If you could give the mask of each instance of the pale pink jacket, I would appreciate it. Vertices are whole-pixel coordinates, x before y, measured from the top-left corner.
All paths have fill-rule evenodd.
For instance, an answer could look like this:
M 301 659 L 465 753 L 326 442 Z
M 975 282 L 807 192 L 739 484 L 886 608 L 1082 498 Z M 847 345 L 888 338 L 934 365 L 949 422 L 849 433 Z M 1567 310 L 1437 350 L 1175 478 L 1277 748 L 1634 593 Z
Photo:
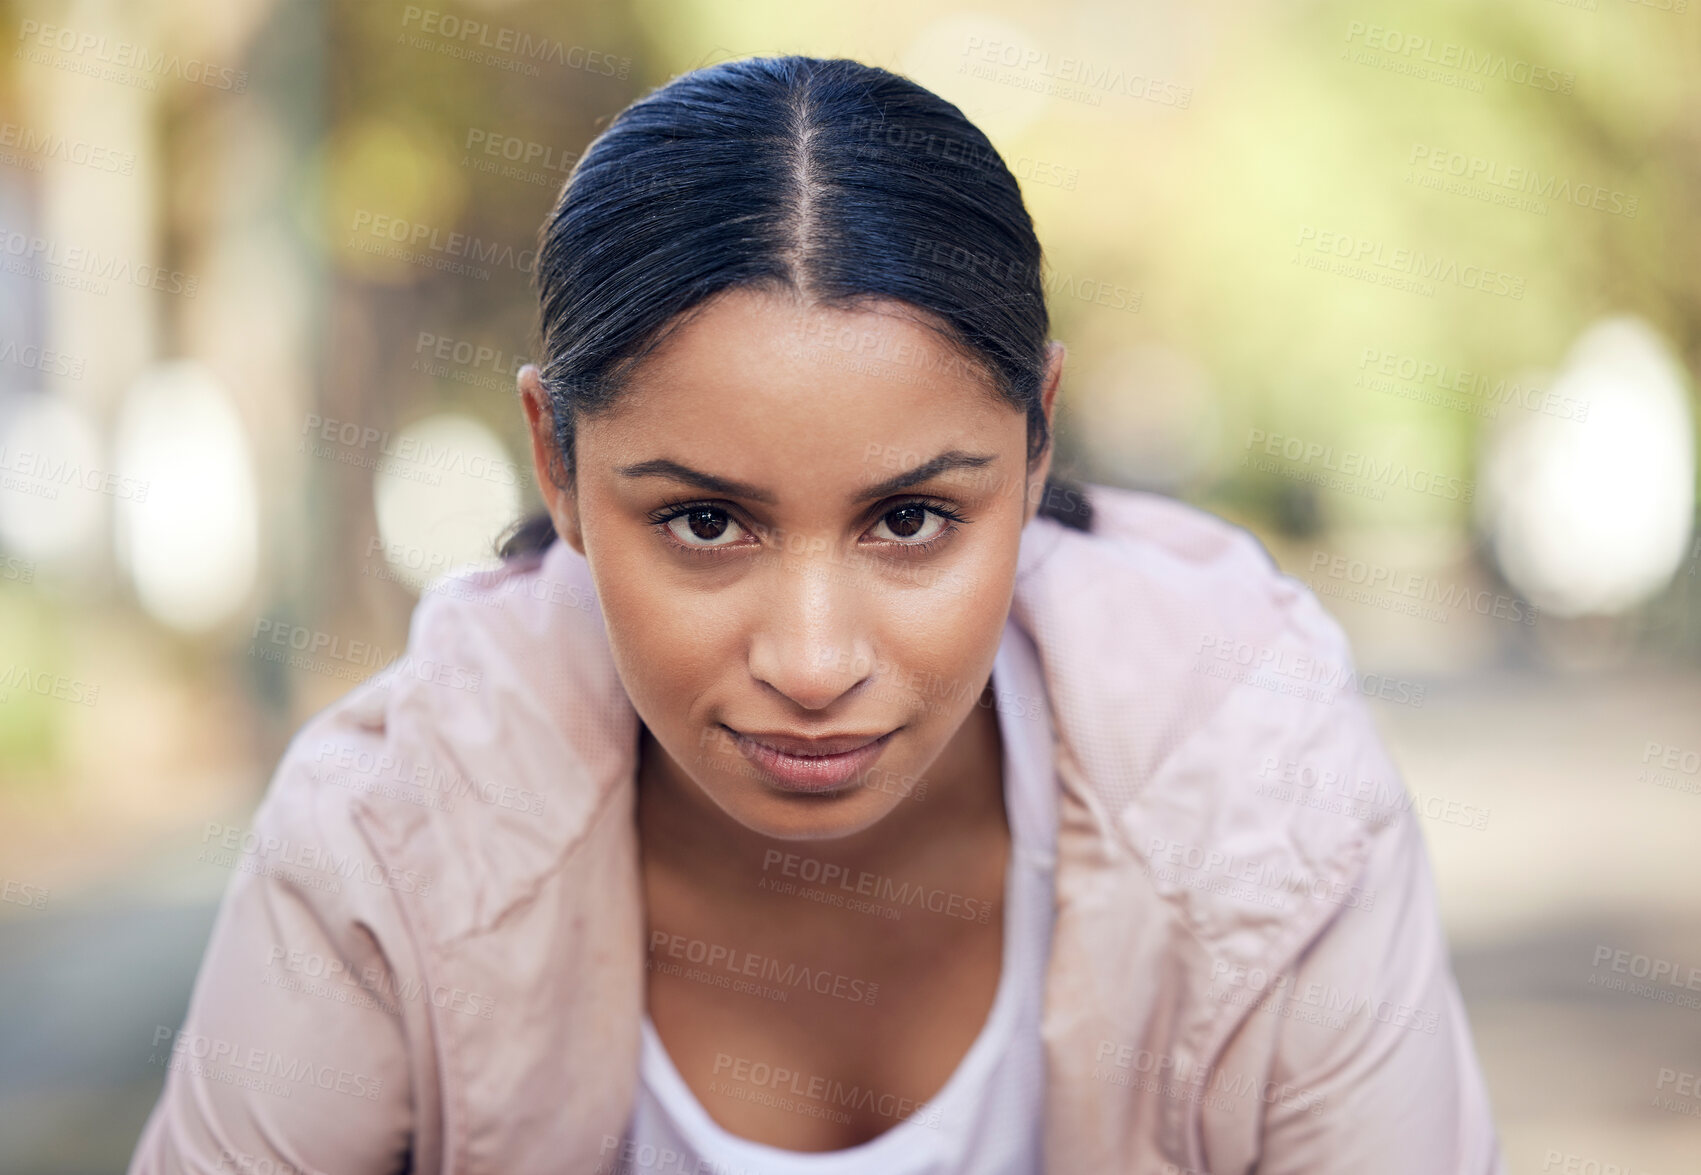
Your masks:
M 1055 933 L 1044 1004 L 1046 1173 L 1486 1175 L 1503 1171 L 1495 1126 L 1450 966 L 1420 827 L 1368 714 L 1340 626 L 1242 530 L 1174 500 L 1097 486 L 1094 534 L 1038 518 L 1024 531 L 1012 612 L 1046 683 L 1039 713 L 1054 735 L 1058 814 Z M 416 608 L 406 656 L 310 720 L 291 743 L 249 830 L 207 829 L 208 848 L 236 865 L 182 1028 L 156 1030 L 157 1061 L 171 1069 L 130 1171 L 549 1173 L 673 1172 L 664 1155 L 638 1167 L 619 1148 L 636 1085 L 646 952 L 633 813 L 637 720 L 615 673 L 585 560 L 559 541 L 543 557 L 449 581 Z

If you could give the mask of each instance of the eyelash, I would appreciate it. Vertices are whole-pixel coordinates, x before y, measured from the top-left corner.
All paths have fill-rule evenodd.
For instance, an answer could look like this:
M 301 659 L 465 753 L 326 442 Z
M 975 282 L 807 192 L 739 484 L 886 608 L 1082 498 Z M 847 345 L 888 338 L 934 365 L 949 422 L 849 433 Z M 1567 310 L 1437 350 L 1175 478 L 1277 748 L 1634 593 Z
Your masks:
M 734 511 L 718 501 L 693 499 L 670 503 L 649 513 L 648 519 L 676 549 L 700 556 L 717 557 L 729 548 L 691 546 L 680 542 L 669 533 L 667 524 L 674 519 L 699 509 L 714 509 L 726 513 L 748 531 L 754 534 L 757 529 L 737 519 Z M 918 543 L 896 543 L 907 555 L 925 553 L 952 535 L 969 520 L 948 503 L 928 498 L 910 498 L 897 501 L 874 518 L 876 523 L 905 506 L 918 506 L 945 519 L 947 524 L 934 538 Z

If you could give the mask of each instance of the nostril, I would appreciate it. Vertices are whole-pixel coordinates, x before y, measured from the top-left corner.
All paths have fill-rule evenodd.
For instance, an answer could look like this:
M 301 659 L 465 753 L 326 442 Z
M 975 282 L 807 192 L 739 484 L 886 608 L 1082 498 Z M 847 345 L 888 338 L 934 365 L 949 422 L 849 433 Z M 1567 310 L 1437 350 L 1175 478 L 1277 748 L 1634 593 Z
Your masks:
M 812 642 L 794 631 L 767 634 L 752 643 L 749 659 L 749 671 L 752 677 L 791 702 L 807 710 L 820 710 L 856 693 L 867 679 L 874 664 L 873 659 L 857 647 L 837 642 Z

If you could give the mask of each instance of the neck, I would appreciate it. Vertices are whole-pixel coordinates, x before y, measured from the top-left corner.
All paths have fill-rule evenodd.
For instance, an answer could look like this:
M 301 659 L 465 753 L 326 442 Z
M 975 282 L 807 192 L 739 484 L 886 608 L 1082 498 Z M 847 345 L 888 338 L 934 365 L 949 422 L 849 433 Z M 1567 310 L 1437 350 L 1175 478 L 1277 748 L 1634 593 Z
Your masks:
M 936 877 L 962 859 L 955 848 L 974 850 L 991 840 L 1009 840 L 1003 792 L 1002 745 L 990 682 L 946 747 L 924 775 L 925 800 L 905 799 L 870 827 L 836 839 L 805 842 L 774 838 L 755 832 L 727 815 L 678 765 L 642 726 L 639 753 L 637 818 L 641 845 L 649 862 L 698 885 L 735 895 L 748 887 L 750 877 L 771 851 L 816 855 L 850 871 L 910 878 Z

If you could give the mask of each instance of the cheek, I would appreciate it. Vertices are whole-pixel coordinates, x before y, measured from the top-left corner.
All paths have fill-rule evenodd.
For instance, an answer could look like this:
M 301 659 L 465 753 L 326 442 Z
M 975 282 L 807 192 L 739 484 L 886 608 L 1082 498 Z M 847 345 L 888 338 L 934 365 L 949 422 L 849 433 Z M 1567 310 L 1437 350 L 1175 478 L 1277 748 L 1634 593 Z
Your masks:
M 971 701 L 985 671 L 989 668 L 1003 623 L 1004 614 L 988 608 L 983 597 L 953 598 L 940 601 L 941 612 L 925 631 L 925 636 L 898 645 L 899 664 L 914 676 L 908 684 L 926 693 L 930 711 L 942 706 L 955 710 L 956 704 Z
M 681 590 L 674 578 L 660 571 L 652 537 L 640 530 L 612 527 L 586 536 L 592 552 L 593 575 L 615 663 L 625 689 L 644 720 L 653 730 L 667 729 L 685 717 L 689 699 L 702 694 L 711 683 L 703 676 L 710 666 L 727 664 L 724 643 L 729 625 L 711 623 L 700 598 Z
M 883 690 L 889 697 L 905 699 L 923 721 L 946 723 L 959 718 L 974 699 L 991 666 L 1006 622 L 1013 581 L 1013 553 L 992 549 L 932 573 L 925 587 L 886 591 L 868 615 L 877 627 L 876 644 L 887 674 Z

